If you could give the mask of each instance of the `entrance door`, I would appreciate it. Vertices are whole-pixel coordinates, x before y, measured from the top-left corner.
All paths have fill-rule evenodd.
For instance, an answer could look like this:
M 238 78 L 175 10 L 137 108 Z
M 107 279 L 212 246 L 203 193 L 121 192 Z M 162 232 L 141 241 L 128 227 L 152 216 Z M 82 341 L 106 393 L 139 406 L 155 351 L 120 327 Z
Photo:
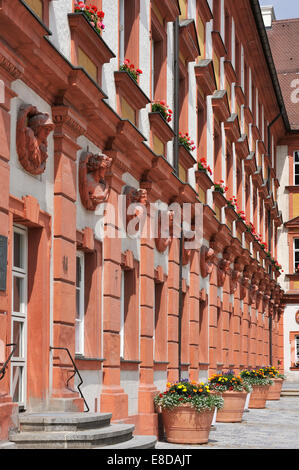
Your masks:
M 20 409 L 25 409 L 26 405 L 26 367 L 27 345 L 27 264 L 28 266 L 27 255 L 28 246 L 27 239 L 27 229 L 19 226 L 14 226 L 13 235 L 13 255 L 12 278 L 12 310 L 11 343 L 15 343 L 15 350 L 11 360 L 11 389 L 10 393 L 14 402 L 18 403 Z

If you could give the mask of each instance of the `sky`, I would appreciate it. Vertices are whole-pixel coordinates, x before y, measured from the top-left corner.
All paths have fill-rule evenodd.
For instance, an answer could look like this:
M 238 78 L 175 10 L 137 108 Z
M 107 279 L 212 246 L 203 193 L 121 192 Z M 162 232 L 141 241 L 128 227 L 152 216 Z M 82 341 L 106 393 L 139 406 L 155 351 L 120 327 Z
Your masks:
M 275 11 L 276 19 L 278 20 L 292 18 L 299 18 L 299 1 L 297 0 L 260 0 L 260 5 L 263 6 L 267 6 L 271 5 L 274 7 Z

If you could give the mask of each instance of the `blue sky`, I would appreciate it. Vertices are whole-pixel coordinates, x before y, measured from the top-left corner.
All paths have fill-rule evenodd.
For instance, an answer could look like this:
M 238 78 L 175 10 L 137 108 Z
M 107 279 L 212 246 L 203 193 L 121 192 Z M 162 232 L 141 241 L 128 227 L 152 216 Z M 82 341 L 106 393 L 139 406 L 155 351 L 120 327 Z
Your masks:
M 262 6 L 266 6 L 273 5 L 273 6 L 275 10 L 276 18 L 277 20 L 291 18 L 299 18 L 299 4 L 298 0 L 260 0 L 260 5 Z

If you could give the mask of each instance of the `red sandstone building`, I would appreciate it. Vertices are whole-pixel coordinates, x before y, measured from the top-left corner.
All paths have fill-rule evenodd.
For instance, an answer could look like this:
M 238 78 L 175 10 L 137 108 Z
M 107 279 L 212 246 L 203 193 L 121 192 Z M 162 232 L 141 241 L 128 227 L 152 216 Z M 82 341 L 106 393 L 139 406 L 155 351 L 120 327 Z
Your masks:
M 278 230 L 290 217 L 282 213 L 278 199 L 277 156 L 287 141 L 296 147 L 297 138 L 291 128 L 257 0 L 158 0 L 100 0 L 93 2 L 104 11 L 105 28 L 100 34 L 71 1 L 31 0 L 4 0 L 0 7 L 0 111 L 0 369 L 0 439 L 7 439 L 8 431 L 16 425 L 19 411 L 73 410 L 112 413 L 112 420 L 135 424 L 135 433 L 158 435 L 158 417 L 152 400 L 168 381 L 186 378 L 205 381 L 214 371 L 239 370 L 284 362 L 283 323 L 285 293 L 281 286 L 277 250 Z M 157 232 L 154 236 L 128 237 L 128 223 L 142 211 L 148 221 L 153 204 L 171 222 L 170 205 L 191 206 L 190 229 L 203 231 L 200 247 L 188 249 L 183 239 Z M 158 99 L 169 105 L 173 118 L 168 122 L 152 106 Z M 140 71 L 137 83 L 121 66 L 127 58 Z M 123 220 L 119 215 L 120 200 L 126 207 L 135 202 L 135 210 Z M 77 389 L 72 359 L 82 378 L 83 399 Z M 182 144 L 179 136 L 187 133 L 195 143 L 188 151 Z M 202 227 L 198 227 L 195 208 L 202 207 Z M 211 173 L 201 169 L 202 164 L 210 167 Z M 217 190 L 221 180 L 226 192 Z

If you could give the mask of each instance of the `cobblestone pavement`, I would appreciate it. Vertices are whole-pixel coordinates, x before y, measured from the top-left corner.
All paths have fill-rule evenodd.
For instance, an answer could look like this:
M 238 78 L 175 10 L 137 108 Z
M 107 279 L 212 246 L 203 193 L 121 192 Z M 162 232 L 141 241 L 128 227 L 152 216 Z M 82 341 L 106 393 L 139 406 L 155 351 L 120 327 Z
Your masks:
M 282 396 L 279 401 L 266 401 L 266 409 L 251 409 L 243 414 L 243 419 L 241 423 L 216 423 L 216 429 L 210 432 L 208 443 L 203 445 L 177 445 L 159 441 L 156 446 L 156 449 L 254 449 L 299 449 L 299 396 L 291 396 L 293 397 Z

